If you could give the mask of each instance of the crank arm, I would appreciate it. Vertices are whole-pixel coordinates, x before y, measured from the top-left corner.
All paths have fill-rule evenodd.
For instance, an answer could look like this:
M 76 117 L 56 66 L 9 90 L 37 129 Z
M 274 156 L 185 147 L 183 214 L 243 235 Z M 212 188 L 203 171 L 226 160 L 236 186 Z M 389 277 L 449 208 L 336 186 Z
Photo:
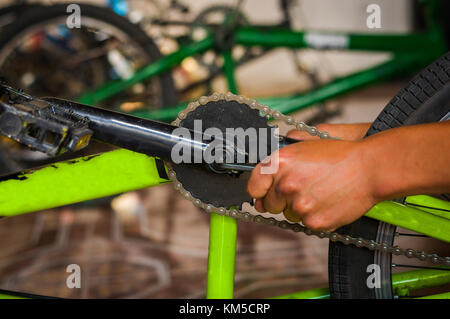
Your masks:
M 174 132 L 180 127 L 165 123 L 141 118 L 100 108 L 85 105 L 75 102 L 51 97 L 43 98 L 36 98 L 2 84 L 3 101 L 0 101 L 0 133 L 9 137 L 31 148 L 53 156 L 60 154 L 64 150 L 75 151 L 87 146 L 91 137 L 99 141 L 137 152 L 156 157 L 172 162 L 172 150 L 177 145 L 191 150 L 191 154 L 202 154 L 201 164 L 218 173 L 251 171 L 257 163 L 240 163 L 236 161 L 221 163 L 215 162 L 211 164 L 204 163 L 203 154 L 212 144 L 212 136 L 207 136 L 202 132 L 196 132 L 183 128 L 188 131 L 187 137 L 178 135 Z M 246 150 L 239 150 L 234 141 L 230 142 L 223 139 L 222 144 L 227 155 L 231 150 L 236 157 L 236 152 L 245 156 L 249 155 Z M 280 148 L 298 141 L 282 136 L 278 136 L 279 142 L 276 147 Z M 52 142 L 47 141 L 50 133 L 57 137 Z M 195 159 L 190 163 L 199 163 Z M 213 140 L 217 144 L 217 136 Z M 195 138 L 201 136 L 200 140 Z
M 63 108 L 66 112 L 72 112 L 78 116 L 89 119 L 89 127 L 93 132 L 93 138 L 97 140 L 130 150 L 152 156 L 158 157 L 165 160 L 172 161 L 172 148 L 179 143 L 191 147 L 192 154 L 196 151 L 204 152 L 208 147 L 211 139 L 203 137 L 203 141 L 177 136 L 173 132 L 180 127 L 165 123 L 141 118 L 100 108 L 85 105 L 70 101 L 54 98 L 44 98 L 42 99 Z M 214 167 L 221 170 L 232 171 L 251 171 L 256 164 L 248 163 L 214 163 Z M 282 136 L 279 136 L 279 148 L 289 145 L 299 141 Z M 196 136 L 195 131 L 187 130 L 191 132 L 190 136 Z

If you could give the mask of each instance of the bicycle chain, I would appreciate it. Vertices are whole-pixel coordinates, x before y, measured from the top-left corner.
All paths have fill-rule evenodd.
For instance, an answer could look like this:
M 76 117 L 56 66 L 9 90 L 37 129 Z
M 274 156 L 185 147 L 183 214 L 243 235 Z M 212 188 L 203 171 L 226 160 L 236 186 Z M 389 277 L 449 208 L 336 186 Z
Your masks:
M 266 217 L 259 215 L 255 215 L 232 208 L 227 210 L 225 207 L 216 207 L 193 197 L 190 192 L 184 189 L 182 184 L 177 180 L 175 171 L 172 168 L 171 163 L 166 162 L 168 170 L 168 175 L 174 183 L 175 189 L 180 192 L 183 197 L 192 202 L 195 206 L 203 209 L 209 213 L 215 213 L 228 216 L 232 218 L 255 223 L 278 227 L 282 229 L 290 230 L 316 236 L 320 238 L 327 238 L 332 241 L 336 242 L 340 242 L 346 245 L 352 245 L 378 251 L 385 253 L 391 253 L 398 256 L 401 255 L 411 258 L 415 258 L 424 261 L 428 260 L 435 264 L 450 266 L 450 257 L 442 257 L 435 254 L 420 252 L 410 248 L 406 249 L 384 243 L 362 238 L 356 238 L 349 235 L 340 234 L 336 232 L 322 231 L 314 231 L 306 227 L 299 223 L 292 223 L 284 220 L 280 221 L 272 217 Z M 269 118 L 280 120 L 289 125 L 295 126 L 298 130 L 306 132 L 312 136 L 317 136 L 320 138 L 327 138 L 338 139 L 332 137 L 326 132 L 319 131 L 316 127 L 310 126 L 289 116 L 283 114 L 277 110 L 273 110 L 267 106 L 262 105 L 255 100 L 239 95 L 235 95 L 231 93 L 215 93 L 210 96 L 203 96 L 197 101 L 189 103 L 186 109 L 178 113 L 178 117 L 171 124 L 179 126 L 180 122 L 186 117 L 188 113 L 196 109 L 198 106 L 221 100 L 232 101 L 248 105 L 250 108 L 260 110 L 260 115 Z

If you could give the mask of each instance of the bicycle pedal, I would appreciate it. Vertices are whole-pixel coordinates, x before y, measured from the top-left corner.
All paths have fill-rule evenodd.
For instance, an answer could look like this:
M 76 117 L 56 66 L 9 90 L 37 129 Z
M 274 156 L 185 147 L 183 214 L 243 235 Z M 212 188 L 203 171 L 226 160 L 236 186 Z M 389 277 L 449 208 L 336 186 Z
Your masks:
M 93 133 L 88 127 L 89 121 L 85 118 L 81 118 L 75 114 L 68 112 L 64 109 L 53 103 L 32 97 L 22 92 L 5 85 L 1 85 L 0 116 L 0 134 L 12 139 L 30 148 L 47 154 L 51 156 L 55 156 L 65 151 L 77 151 L 86 147 L 89 143 Z

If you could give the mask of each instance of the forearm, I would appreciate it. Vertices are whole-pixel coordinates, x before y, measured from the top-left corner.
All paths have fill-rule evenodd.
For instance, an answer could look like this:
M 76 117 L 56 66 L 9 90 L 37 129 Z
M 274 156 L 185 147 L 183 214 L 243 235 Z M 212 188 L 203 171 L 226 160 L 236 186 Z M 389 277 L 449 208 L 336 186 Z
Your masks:
M 362 160 L 366 161 L 369 181 L 375 197 L 380 200 L 387 200 L 410 195 L 423 194 L 435 194 L 450 193 L 450 121 L 445 122 L 402 127 L 375 134 L 361 142 L 362 152 Z
M 324 124 L 318 124 L 318 129 L 321 131 L 325 131 L 329 132 L 330 136 L 339 138 L 339 139 L 351 141 L 361 140 L 366 134 L 370 127 L 372 123 L 365 123 L 343 124 Z

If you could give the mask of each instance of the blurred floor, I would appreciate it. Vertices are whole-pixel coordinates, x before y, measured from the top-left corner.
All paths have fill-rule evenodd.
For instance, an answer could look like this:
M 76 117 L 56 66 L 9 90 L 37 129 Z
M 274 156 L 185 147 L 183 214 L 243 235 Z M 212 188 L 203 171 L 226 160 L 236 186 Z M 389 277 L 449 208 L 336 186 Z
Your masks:
M 114 212 L 108 204 L 99 209 L 95 206 L 86 205 L 36 213 L 0 220 L 0 288 L 61 297 L 78 298 L 117 298 L 132 297 L 155 298 L 201 298 L 205 297 L 209 217 L 175 193 L 170 184 L 123 195 L 113 202 Z M 270 227 L 239 222 L 238 231 L 238 254 L 236 264 L 236 277 L 235 298 L 262 298 L 327 285 L 327 255 L 328 241 L 293 233 Z M 347 96 L 335 102 L 343 107 L 343 113 L 331 122 L 357 122 L 372 121 L 388 101 L 402 86 L 401 82 L 372 87 Z M 70 264 L 78 264 L 81 268 L 81 289 L 69 289 L 66 285 L 67 274 L 66 267 Z M 299 118 L 309 117 L 311 110 L 295 114 Z

